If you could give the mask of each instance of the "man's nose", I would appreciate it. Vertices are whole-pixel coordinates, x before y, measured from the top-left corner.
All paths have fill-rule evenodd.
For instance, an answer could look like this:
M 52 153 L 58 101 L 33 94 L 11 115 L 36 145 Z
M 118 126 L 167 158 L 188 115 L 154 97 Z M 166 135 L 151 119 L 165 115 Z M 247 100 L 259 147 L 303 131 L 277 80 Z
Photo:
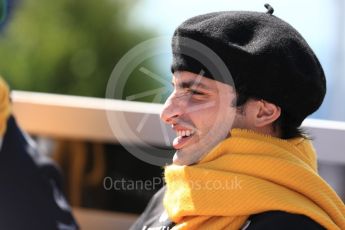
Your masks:
M 178 118 L 182 115 L 184 110 L 183 108 L 184 104 L 179 98 L 172 95 L 166 100 L 166 101 L 160 115 L 161 120 L 169 124 L 172 124 L 177 121 L 175 120 Z

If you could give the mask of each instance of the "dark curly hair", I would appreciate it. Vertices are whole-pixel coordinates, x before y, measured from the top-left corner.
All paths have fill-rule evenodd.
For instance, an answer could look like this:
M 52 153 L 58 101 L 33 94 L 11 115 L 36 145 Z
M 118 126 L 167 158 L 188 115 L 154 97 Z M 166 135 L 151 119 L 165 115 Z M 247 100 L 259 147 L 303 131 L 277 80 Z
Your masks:
M 293 138 L 298 137 L 303 137 L 308 138 L 308 134 L 301 127 L 296 125 L 286 111 L 282 110 L 280 115 L 278 119 L 273 122 L 273 128 L 275 132 L 278 128 L 280 134 L 280 138 L 285 139 Z M 252 99 L 261 100 L 258 98 L 254 98 L 243 93 L 238 92 L 237 95 L 236 105 L 235 106 L 240 109 L 242 109 L 244 104 L 250 99 Z

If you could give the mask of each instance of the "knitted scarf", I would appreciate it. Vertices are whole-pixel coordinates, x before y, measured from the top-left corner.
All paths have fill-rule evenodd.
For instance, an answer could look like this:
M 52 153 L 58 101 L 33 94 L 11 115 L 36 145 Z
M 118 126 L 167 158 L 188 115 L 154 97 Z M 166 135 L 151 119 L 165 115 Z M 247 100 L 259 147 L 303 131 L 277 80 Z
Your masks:
M 167 188 L 163 203 L 171 220 L 177 224 L 173 229 L 240 229 L 250 215 L 267 211 L 278 210 L 298 214 L 306 215 L 328 229 L 345 229 L 345 207 L 343 203 L 334 191 L 317 173 L 317 165 L 315 152 L 310 141 L 304 138 L 296 138 L 285 140 L 263 135 L 246 130 L 233 129 L 230 137 L 219 144 L 196 165 L 186 166 L 170 165 L 165 168 L 165 177 Z
M 6 83 L 2 78 L 0 75 L 0 138 L 3 136 L 6 130 L 7 122 L 7 120 L 10 114 L 10 104 L 9 93 L 9 89 Z

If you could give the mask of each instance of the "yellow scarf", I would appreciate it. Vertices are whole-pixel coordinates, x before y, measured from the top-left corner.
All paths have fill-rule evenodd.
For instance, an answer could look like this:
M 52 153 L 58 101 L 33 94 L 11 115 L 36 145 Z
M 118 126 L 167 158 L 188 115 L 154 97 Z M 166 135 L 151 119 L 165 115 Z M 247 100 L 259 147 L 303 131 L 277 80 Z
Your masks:
M 9 93 L 9 89 L 6 83 L 2 78 L 0 75 L 0 136 L 1 138 L 4 134 L 6 130 L 7 122 L 7 120 L 10 114 L 10 104 Z
M 230 137 L 219 144 L 197 164 L 192 166 L 184 166 L 170 165 L 165 168 L 165 177 L 167 188 L 164 200 L 164 206 L 169 216 L 176 224 L 175 229 L 240 229 L 250 215 L 272 210 L 279 210 L 291 213 L 304 214 L 328 229 L 345 229 L 345 207 L 343 203 L 334 191 L 317 173 L 317 165 L 315 152 L 310 141 L 303 138 L 296 138 L 284 140 L 240 129 L 233 129 Z

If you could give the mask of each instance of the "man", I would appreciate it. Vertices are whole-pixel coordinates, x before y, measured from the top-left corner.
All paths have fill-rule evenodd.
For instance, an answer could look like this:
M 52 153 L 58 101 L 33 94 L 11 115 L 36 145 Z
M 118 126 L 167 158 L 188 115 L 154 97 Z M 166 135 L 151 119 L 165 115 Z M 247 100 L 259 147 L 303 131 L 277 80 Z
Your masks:
M 165 168 L 165 176 L 166 186 L 154 196 L 145 211 L 131 229 L 345 229 L 345 206 L 338 196 L 317 173 L 316 155 L 311 143 L 299 127 L 304 119 L 320 107 L 326 91 L 326 84 L 323 70 L 316 56 L 301 35 L 287 23 L 274 16 L 272 6 L 266 5 L 267 13 L 249 12 L 218 12 L 194 17 L 181 24 L 175 31 L 172 42 L 173 54 L 172 66 L 174 91 L 167 100 L 161 115 L 162 120 L 171 125 L 177 134 L 172 146 L 176 149 L 172 164 Z M 199 51 L 206 46 L 214 52 L 204 53 Z M 218 70 L 225 65 L 231 74 Z M 222 63 L 216 60 L 214 53 L 221 59 Z

